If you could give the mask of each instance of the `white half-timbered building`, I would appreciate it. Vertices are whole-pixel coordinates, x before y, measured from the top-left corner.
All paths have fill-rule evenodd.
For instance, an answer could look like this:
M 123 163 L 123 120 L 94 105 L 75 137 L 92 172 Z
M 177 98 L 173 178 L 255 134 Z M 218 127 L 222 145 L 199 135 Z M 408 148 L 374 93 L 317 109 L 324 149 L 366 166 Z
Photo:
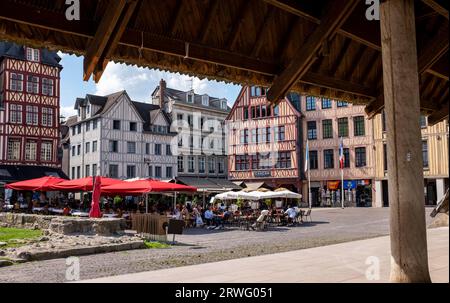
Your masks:
M 132 101 L 125 90 L 106 96 L 87 95 L 83 98 L 77 98 L 74 108 L 78 111 L 77 122 L 70 126 L 70 177 L 74 179 L 93 175 L 93 174 L 122 179 L 141 178 L 171 179 L 177 176 L 177 159 L 172 154 L 171 142 L 175 135 L 170 132 L 170 120 L 159 106 L 151 104 Z

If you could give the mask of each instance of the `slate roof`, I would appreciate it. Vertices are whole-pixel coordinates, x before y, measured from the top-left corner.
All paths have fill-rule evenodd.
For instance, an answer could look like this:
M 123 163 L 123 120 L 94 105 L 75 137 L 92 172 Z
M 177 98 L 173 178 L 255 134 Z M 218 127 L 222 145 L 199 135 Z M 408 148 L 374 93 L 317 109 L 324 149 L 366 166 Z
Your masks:
M 6 57 L 14 59 L 23 60 L 27 60 L 26 57 L 25 47 L 11 42 L 0 41 L 0 59 Z M 40 53 L 41 59 L 40 63 L 43 64 L 53 66 L 62 69 L 62 66 L 58 63 L 62 60 L 56 52 L 45 49 L 40 49 Z

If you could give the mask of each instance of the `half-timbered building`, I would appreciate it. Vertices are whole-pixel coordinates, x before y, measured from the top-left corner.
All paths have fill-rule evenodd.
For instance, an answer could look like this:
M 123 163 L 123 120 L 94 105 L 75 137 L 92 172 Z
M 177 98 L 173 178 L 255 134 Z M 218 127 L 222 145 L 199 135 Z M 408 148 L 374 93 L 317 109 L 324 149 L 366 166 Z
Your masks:
M 262 182 L 272 187 L 285 187 L 298 192 L 302 191 L 302 161 L 301 144 L 302 140 L 301 115 L 296 108 L 297 94 L 291 94 L 276 105 L 272 105 L 267 101 L 265 88 L 259 87 L 246 87 L 242 88 L 232 109 L 227 119 L 228 143 L 228 163 L 229 179 L 233 181 Z
M 57 170 L 60 168 L 60 157 L 58 151 L 60 136 L 59 132 L 60 72 L 62 67 L 59 63 L 61 58 L 54 52 L 43 49 L 36 49 L 8 42 L 0 42 L 0 165 L 5 166 L 18 166 L 18 165 L 51 167 Z

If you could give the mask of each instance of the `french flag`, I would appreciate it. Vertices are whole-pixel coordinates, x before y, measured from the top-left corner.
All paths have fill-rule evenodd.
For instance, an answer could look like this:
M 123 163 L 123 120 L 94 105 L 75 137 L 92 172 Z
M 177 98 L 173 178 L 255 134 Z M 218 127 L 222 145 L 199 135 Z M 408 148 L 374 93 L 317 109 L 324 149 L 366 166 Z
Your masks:
M 343 169 L 344 167 L 344 162 L 343 145 L 343 139 L 341 136 L 340 140 L 339 151 L 339 156 L 340 168 Z

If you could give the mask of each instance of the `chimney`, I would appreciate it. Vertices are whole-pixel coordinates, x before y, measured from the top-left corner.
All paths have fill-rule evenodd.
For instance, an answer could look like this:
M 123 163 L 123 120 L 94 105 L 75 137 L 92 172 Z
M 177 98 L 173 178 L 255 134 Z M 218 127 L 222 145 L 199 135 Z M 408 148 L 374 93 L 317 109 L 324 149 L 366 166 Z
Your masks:
M 164 99 L 166 87 L 166 84 L 165 80 L 161 79 L 160 81 L 159 88 L 160 86 L 159 97 L 159 102 L 160 108 L 164 110 Z

